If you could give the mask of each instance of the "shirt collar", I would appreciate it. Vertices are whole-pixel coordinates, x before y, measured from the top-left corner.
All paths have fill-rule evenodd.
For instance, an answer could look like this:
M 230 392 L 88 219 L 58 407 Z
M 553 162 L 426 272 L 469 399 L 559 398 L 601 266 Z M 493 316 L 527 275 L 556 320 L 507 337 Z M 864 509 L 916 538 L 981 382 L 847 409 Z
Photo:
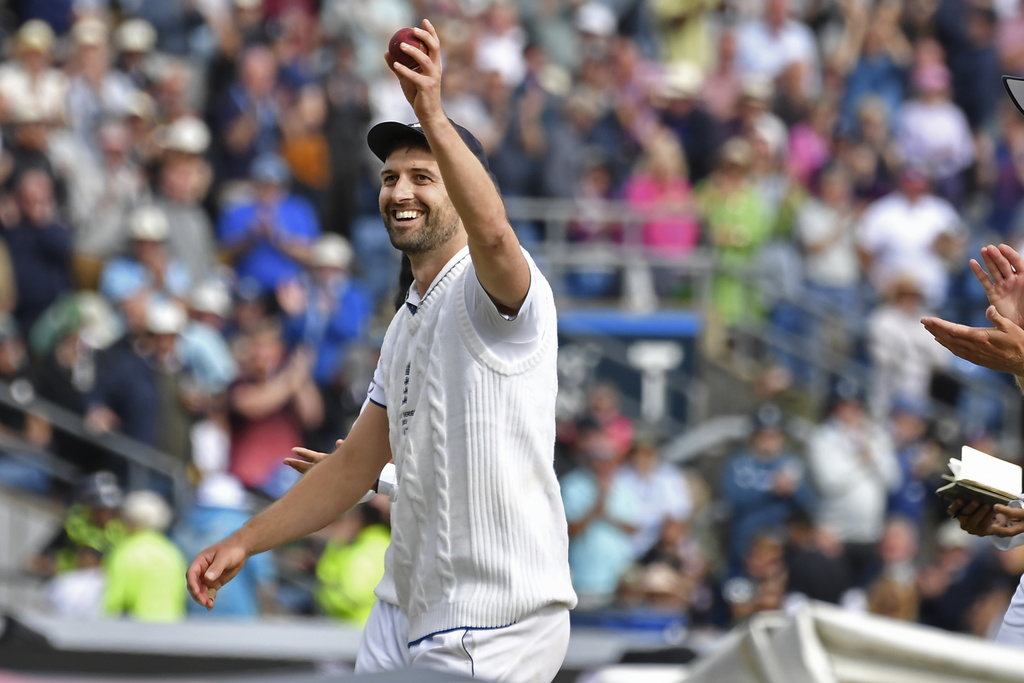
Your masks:
M 428 299 L 435 288 L 446 275 L 460 262 L 469 255 L 469 246 L 464 246 L 446 263 L 432 281 L 425 294 L 421 298 L 415 280 L 410 286 L 406 294 L 405 303 L 411 314 L 415 315 L 418 309 L 426 299 Z

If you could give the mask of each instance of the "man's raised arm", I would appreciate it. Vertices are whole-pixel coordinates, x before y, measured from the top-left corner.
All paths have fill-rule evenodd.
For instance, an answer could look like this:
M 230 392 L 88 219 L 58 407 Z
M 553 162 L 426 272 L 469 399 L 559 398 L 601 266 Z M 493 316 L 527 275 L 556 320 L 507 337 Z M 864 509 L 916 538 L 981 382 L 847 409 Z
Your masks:
M 441 49 L 436 29 L 425 19 L 422 28 L 413 28 L 417 36 L 427 47 L 427 53 L 406 43 L 402 48 L 417 61 L 420 67 L 417 72 L 387 58 L 388 64 L 398 77 L 404 92 L 416 114 L 438 165 L 448 194 L 466 229 L 469 246 L 478 277 L 484 289 L 503 313 L 516 314 L 528 293 L 530 282 L 530 270 L 517 238 L 508 221 L 506 211 L 498 190 L 487 172 L 444 113 L 441 102 Z

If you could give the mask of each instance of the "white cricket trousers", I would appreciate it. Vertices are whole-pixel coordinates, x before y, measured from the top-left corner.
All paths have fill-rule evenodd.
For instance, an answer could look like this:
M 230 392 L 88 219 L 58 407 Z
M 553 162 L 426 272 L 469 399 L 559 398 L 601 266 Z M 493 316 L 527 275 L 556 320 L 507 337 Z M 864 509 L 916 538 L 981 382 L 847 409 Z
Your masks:
M 506 627 L 494 628 L 459 628 L 430 635 L 413 643 L 408 643 L 408 621 L 398 606 L 377 600 L 363 632 L 355 667 L 355 673 L 373 673 L 413 667 L 430 669 L 503 683 L 549 683 L 559 671 L 568 646 L 570 630 L 568 608 L 562 604 L 549 605 Z

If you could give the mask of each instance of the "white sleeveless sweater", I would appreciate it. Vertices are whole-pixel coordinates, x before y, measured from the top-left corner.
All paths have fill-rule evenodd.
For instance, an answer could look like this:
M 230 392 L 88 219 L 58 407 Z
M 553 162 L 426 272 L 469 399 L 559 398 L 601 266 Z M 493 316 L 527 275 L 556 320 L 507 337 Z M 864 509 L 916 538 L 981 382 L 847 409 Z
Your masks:
M 404 306 L 390 323 L 381 352 L 392 453 L 396 464 L 398 494 L 390 512 L 393 530 L 386 578 L 378 589 L 379 598 L 397 603 L 408 617 L 410 642 L 439 631 L 463 627 L 487 628 L 506 626 L 550 603 L 576 604 L 569 574 L 567 526 L 553 463 L 555 424 L 557 321 L 550 285 L 534 269 L 531 293 L 545 320 L 536 352 L 511 364 L 494 355 L 479 337 L 468 314 L 465 295 L 466 277 L 477 277 L 467 255 L 436 283 L 414 313 Z

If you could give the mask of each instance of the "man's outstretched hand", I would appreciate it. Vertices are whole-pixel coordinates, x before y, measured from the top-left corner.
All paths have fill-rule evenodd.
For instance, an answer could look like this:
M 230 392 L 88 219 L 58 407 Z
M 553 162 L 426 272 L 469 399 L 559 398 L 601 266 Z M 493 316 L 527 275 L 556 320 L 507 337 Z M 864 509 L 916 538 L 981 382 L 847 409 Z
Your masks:
M 209 610 L 213 608 L 217 592 L 220 588 L 234 578 L 244 565 L 249 555 L 244 546 L 239 540 L 236 534 L 200 552 L 193 561 L 186 574 L 187 587 L 192 599 Z

